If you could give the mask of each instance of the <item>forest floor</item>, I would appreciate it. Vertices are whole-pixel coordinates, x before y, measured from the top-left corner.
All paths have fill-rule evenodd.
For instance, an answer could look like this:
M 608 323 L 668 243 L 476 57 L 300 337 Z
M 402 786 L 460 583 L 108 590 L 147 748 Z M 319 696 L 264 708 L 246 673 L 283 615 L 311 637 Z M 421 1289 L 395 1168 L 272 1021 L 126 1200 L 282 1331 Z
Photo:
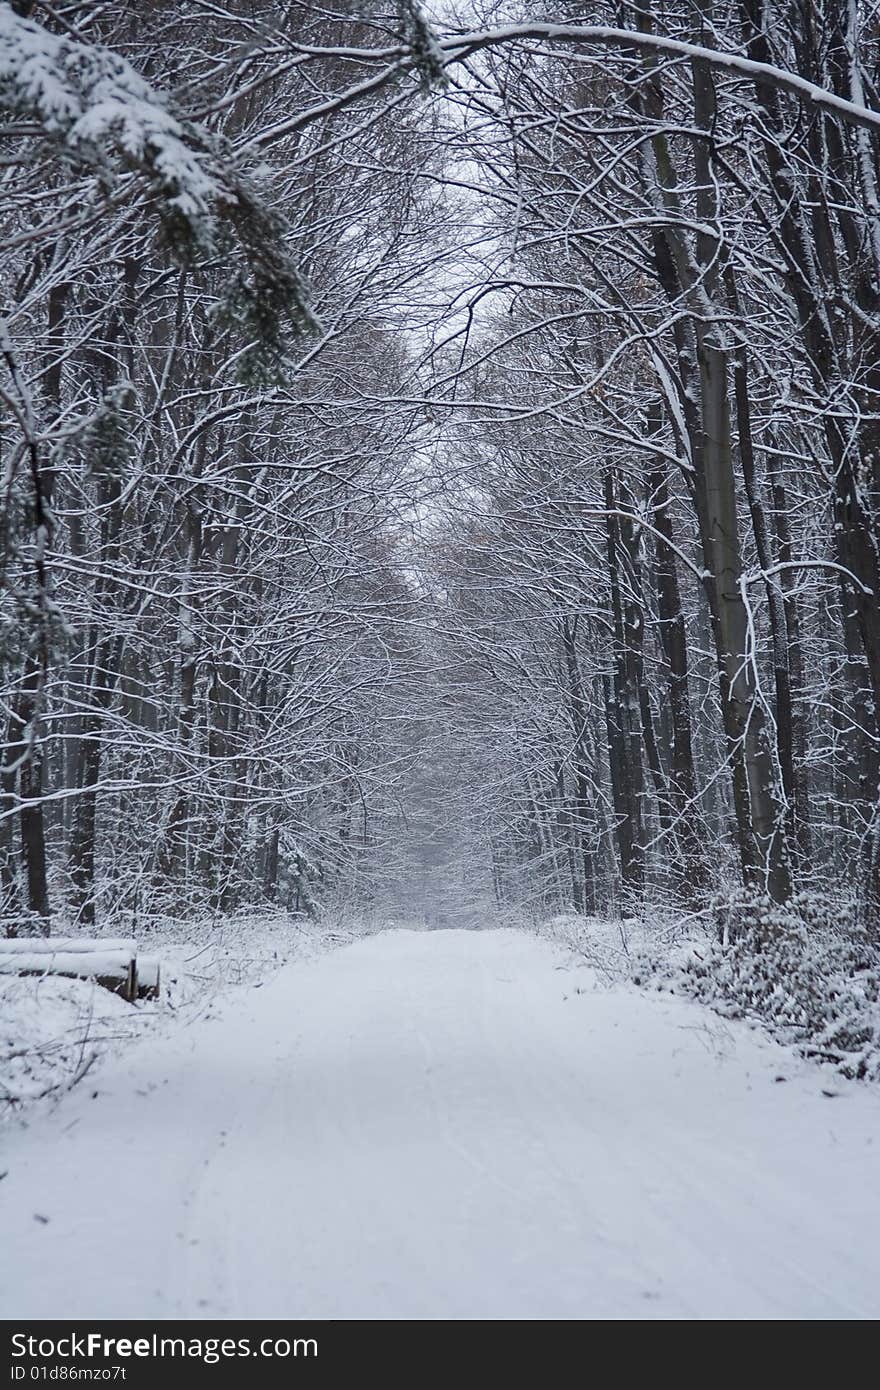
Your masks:
M 249 981 L 216 997 L 208 1012 L 127 1045 L 52 1107 L 6 1129 L 3 1142 L 1 1315 L 8 1318 L 749 1318 L 876 1318 L 880 1313 L 880 1092 L 796 1057 L 757 1030 L 724 1021 L 694 1002 L 607 983 L 561 948 L 520 931 L 395 931 L 285 965 L 262 985 Z

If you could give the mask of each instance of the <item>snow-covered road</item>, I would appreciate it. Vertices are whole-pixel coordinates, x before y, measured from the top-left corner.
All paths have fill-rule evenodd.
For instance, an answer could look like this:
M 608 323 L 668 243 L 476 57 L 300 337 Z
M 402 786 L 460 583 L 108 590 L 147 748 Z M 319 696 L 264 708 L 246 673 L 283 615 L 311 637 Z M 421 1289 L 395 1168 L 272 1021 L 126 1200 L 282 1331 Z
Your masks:
M 865 1318 L 880 1316 L 880 1097 L 875 1089 L 842 1083 L 741 1027 L 732 1029 L 696 1005 L 631 989 L 605 989 L 561 952 L 531 937 L 506 931 L 399 932 L 376 936 L 307 964 L 288 966 L 263 988 L 240 990 L 218 1004 L 214 1017 L 135 1047 L 3 1144 L 1 1314 L 6 1317 L 657 1318 Z

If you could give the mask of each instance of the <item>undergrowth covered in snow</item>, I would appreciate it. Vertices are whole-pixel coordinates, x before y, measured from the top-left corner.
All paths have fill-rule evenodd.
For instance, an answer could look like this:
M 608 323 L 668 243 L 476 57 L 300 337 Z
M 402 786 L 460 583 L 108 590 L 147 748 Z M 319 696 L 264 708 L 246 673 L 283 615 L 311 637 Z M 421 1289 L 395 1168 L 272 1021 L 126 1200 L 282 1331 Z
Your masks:
M 699 917 L 682 918 L 669 911 L 613 922 L 562 915 L 542 925 L 540 932 L 577 953 L 607 981 L 625 981 L 694 998 L 724 1017 L 744 1019 L 765 1026 L 778 1041 L 796 1046 L 802 1054 L 833 1064 L 844 1076 L 880 1081 L 880 952 L 858 931 L 848 906 L 814 894 L 798 896 L 782 907 L 757 894 L 740 891 L 717 898 Z

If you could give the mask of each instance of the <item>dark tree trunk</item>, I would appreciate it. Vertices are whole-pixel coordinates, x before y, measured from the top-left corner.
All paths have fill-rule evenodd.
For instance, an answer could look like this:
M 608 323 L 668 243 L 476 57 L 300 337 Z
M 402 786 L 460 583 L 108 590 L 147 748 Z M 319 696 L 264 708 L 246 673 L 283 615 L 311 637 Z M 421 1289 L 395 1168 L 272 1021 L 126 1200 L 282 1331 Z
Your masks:
M 696 828 L 699 816 L 694 758 L 689 686 L 689 665 L 685 624 L 673 547 L 674 539 L 666 474 L 661 467 L 654 467 L 648 477 L 653 521 L 658 537 L 655 552 L 655 569 L 660 641 L 667 665 L 669 705 L 671 729 L 671 796 L 676 819 L 676 831 L 681 853 L 683 884 L 694 891 L 702 889 L 708 881 L 705 853 Z
M 788 847 L 806 849 L 809 842 L 809 821 L 801 822 L 798 815 L 797 778 L 794 759 L 796 715 L 792 695 L 789 662 L 787 626 L 781 584 L 771 574 L 773 559 L 765 514 L 757 478 L 748 385 L 748 360 L 745 346 L 740 342 L 734 356 L 734 377 L 739 453 L 758 561 L 763 574 L 769 615 L 774 678 L 774 701 L 776 732 L 776 748 L 785 805 Z M 732 271 L 728 266 L 727 281 L 732 308 L 739 311 L 739 300 Z M 807 863 L 805 852 L 798 855 L 802 865 Z
M 568 680 L 569 712 L 572 730 L 575 792 L 574 805 L 574 821 L 581 872 L 575 875 L 581 885 L 579 909 L 588 915 L 596 911 L 595 857 L 589 843 L 591 816 L 592 791 L 587 744 L 588 714 L 578 662 L 574 628 L 570 619 L 566 616 L 562 619 L 562 641 Z
M 613 671 L 611 684 L 606 683 L 606 713 L 613 798 L 617 823 L 616 834 L 622 883 L 629 889 L 640 891 L 644 881 L 644 841 L 642 808 L 643 776 L 638 687 L 634 681 L 629 642 L 632 624 L 637 621 L 628 607 L 625 614 L 621 585 L 621 538 L 614 479 L 609 470 L 605 476 L 606 534 L 613 636 L 612 653 Z

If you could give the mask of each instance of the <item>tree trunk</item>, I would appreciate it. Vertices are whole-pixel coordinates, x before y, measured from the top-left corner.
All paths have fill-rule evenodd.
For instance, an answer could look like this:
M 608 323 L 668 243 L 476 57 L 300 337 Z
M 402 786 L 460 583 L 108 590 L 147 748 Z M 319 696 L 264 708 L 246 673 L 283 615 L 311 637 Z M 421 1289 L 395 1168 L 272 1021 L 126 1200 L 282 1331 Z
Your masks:
M 640 892 L 644 879 L 644 842 L 642 812 L 643 775 L 638 691 L 633 683 L 622 595 L 620 570 L 621 550 L 620 527 L 613 475 L 607 470 L 605 478 L 606 533 L 613 635 L 612 651 L 613 671 L 611 683 L 606 682 L 605 702 L 613 799 L 617 824 L 616 833 L 622 884 L 628 888 Z
M 589 830 L 591 822 L 591 782 L 586 744 L 588 725 L 588 714 L 578 662 L 574 628 L 569 618 L 564 616 L 562 622 L 562 641 L 568 679 L 569 712 L 573 738 L 573 762 L 575 787 L 574 818 L 582 881 L 580 910 L 589 915 L 596 911 L 595 857 L 589 845 Z
M 705 888 L 708 878 L 705 852 L 695 829 L 699 811 L 694 763 L 689 684 L 689 666 L 685 625 L 673 547 L 674 540 L 666 473 L 659 465 L 649 472 L 648 482 L 654 527 L 659 536 L 655 551 L 655 579 L 657 595 L 659 636 L 668 669 L 668 688 L 671 729 L 671 793 L 676 823 L 676 835 L 681 855 L 683 885 L 694 892 Z

